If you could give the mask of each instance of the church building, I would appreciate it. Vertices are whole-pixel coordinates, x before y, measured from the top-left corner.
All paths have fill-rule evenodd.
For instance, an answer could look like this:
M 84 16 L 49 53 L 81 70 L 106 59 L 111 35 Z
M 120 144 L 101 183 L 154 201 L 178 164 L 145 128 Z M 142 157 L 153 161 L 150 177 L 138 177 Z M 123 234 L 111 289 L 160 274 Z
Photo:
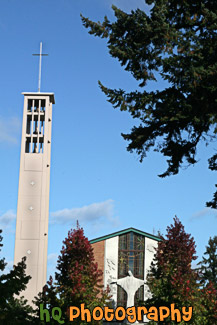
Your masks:
M 102 281 L 105 288 L 110 287 L 110 291 L 113 308 L 120 306 L 125 308 L 129 307 L 129 304 L 136 306 L 139 300 L 145 301 L 148 297 L 148 287 L 144 284 L 149 269 L 155 253 L 155 249 L 161 238 L 134 228 L 129 228 L 124 230 L 91 240 L 90 242 L 94 250 L 94 256 L 99 268 L 103 271 L 103 276 Z M 127 279 L 125 280 L 133 279 L 136 285 L 128 285 L 127 289 L 123 289 L 124 286 L 120 280 L 121 279 Z M 131 302 L 129 302 L 130 296 L 132 296 Z

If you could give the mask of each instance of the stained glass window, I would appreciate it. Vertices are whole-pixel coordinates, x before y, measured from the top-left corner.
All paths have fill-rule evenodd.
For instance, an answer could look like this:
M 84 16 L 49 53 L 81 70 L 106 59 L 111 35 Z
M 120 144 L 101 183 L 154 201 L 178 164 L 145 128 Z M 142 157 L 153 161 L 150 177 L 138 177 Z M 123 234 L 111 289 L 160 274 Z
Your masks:
M 119 241 L 118 264 L 118 278 L 122 278 L 128 275 L 129 269 L 133 274 L 135 278 L 144 279 L 144 261 L 145 241 L 144 236 L 142 236 L 132 232 L 119 236 Z M 117 305 L 122 306 L 126 308 L 127 296 L 126 292 L 118 285 L 118 294 Z M 135 297 L 135 305 L 137 305 L 138 301 L 144 299 L 144 285 L 137 290 Z

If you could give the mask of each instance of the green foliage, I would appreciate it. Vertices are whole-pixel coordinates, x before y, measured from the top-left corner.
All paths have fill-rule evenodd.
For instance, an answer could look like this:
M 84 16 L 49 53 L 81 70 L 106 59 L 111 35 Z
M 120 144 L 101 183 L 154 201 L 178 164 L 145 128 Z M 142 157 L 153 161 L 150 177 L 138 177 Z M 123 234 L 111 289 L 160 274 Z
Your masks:
M 36 302 L 38 308 L 42 302 L 51 313 L 52 307 L 57 307 L 61 308 L 63 315 L 62 319 L 65 321 L 65 324 L 72 324 L 68 319 L 69 313 L 69 306 L 75 306 L 80 307 L 80 304 L 85 304 L 85 308 L 92 310 L 97 306 L 103 307 L 108 297 L 108 291 L 103 291 L 103 287 L 100 283 L 102 276 L 102 271 L 98 269 L 97 263 L 94 262 L 94 258 L 93 249 L 88 239 L 84 236 L 83 229 L 77 225 L 77 229 L 72 230 L 68 232 L 68 237 L 63 242 L 62 250 L 57 262 L 57 271 L 55 274 L 55 283 L 52 278 L 50 278 Z M 90 324 L 78 318 L 73 321 L 76 324 Z M 92 320 L 91 324 L 101 324 L 101 322 Z M 55 324 L 55 321 L 51 321 L 51 324 Z
M 121 89 L 110 89 L 99 83 L 101 89 L 106 95 L 110 103 L 115 107 L 129 112 L 133 118 L 140 119 L 141 125 L 133 127 L 130 134 L 122 134 L 123 138 L 129 142 L 127 149 L 131 152 L 135 150 L 142 160 L 151 148 L 167 157 L 168 167 L 166 171 L 158 176 L 163 177 L 177 174 L 185 161 L 190 165 L 196 163 L 196 155 L 198 143 L 203 139 L 207 144 L 216 138 L 217 128 L 217 6 L 216 0 L 189 1 L 177 0 L 149 0 L 145 2 L 153 7 L 150 10 L 150 15 L 138 9 L 128 14 L 114 6 L 112 7 L 116 18 L 115 22 L 110 22 L 106 16 L 102 23 L 93 22 L 89 19 L 82 16 L 83 25 L 89 29 L 89 33 L 107 39 L 107 47 L 112 57 L 117 58 L 126 71 L 129 71 L 138 82 L 141 89 L 128 93 Z M 164 90 L 147 91 L 145 87 L 149 81 L 157 81 L 160 77 L 167 82 Z M 217 171 L 217 155 L 215 154 L 209 160 L 209 168 Z M 212 201 L 207 203 L 208 207 L 217 208 L 217 190 Z
M 200 265 L 201 279 L 202 283 L 207 283 L 211 282 L 216 290 L 217 290 L 217 236 L 214 236 L 214 238 L 210 238 L 208 244 L 208 246 L 206 246 L 206 250 L 203 257 L 201 262 L 197 264 Z
M 25 273 L 26 266 L 24 257 L 21 262 L 14 266 L 10 272 L 6 274 L 4 273 L 0 274 L 0 324 L 12 325 L 17 324 L 23 325 L 32 323 L 32 318 L 31 314 L 33 310 L 22 297 L 17 296 L 25 289 L 27 284 L 30 279 L 30 276 L 26 276 Z M 5 260 L 3 257 L 0 261 L 0 271 L 3 272 L 6 266 Z M 2 235 L 1 237 L 2 230 L 0 230 L 0 252 L 2 245 Z
M 216 324 L 217 322 L 217 292 L 212 283 L 210 282 L 208 282 L 200 292 L 199 299 L 198 301 L 200 302 L 201 310 L 203 315 L 204 316 L 200 318 L 203 319 L 203 324 Z

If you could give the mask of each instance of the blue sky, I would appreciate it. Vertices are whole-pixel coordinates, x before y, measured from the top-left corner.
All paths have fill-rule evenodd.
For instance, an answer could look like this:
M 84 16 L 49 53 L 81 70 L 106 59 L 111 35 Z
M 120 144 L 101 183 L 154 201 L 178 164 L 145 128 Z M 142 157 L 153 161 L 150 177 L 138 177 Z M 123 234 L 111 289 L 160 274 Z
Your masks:
M 116 60 L 109 56 L 106 46 L 106 41 L 91 36 L 81 24 L 80 13 L 95 21 L 101 21 L 106 14 L 113 21 L 114 17 L 111 7 L 112 3 L 128 12 L 138 7 L 147 10 L 144 0 L 82 0 L 78 1 L 68 0 L 1 0 L 0 21 L 1 49 L 0 56 L 1 67 L 0 84 L 1 91 L 0 108 L 0 228 L 3 228 L 4 243 L 3 254 L 12 266 L 15 235 L 15 221 L 17 204 L 23 99 L 22 91 L 37 91 L 38 58 L 31 55 L 38 52 L 40 41 L 43 41 L 43 51 L 50 54 L 42 61 L 42 80 L 41 91 L 55 93 L 56 103 L 53 108 L 52 150 L 51 173 L 49 245 L 48 252 L 48 275 L 53 272 L 55 261 L 68 230 L 74 227 L 77 218 L 84 229 L 86 236 L 90 239 L 129 227 L 134 227 L 150 233 L 160 230 L 163 234 L 175 215 L 180 218 L 186 229 L 195 239 L 197 246 L 197 253 L 201 257 L 210 236 L 216 235 L 217 211 L 205 208 L 205 202 L 212 198 L 216 176 L 207 167 L 207 159 L 216 147 L 215 141 L 208 148 L 203 144 L 199 145 L 198 156 L 199 162 L 193 167 L 181 170 L 179 175 L 161 180 L 157 175 L 165 171 L 167 165 L 165 160 L 159 153 L 150 153 L 141 165 L 136 153 L 131 154 L 126 151 L 126 143 L 121 136 L 121 132 L 128 133 L 136 121 L 131 119 L 128 113 L 114 110 L 98 87 L 98 80 L 110 88 L 123 88 L 128 91 L 139 87 L 131 75 L 125 71 Z M 159 82 L 148 87 L 162 88 L 163 84 Z

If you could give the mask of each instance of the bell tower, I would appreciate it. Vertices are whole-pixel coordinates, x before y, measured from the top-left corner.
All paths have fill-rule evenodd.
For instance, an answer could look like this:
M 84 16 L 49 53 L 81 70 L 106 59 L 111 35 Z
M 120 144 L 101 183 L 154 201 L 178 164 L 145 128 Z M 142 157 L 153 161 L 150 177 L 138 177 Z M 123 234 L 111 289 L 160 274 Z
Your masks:
M 30 93 L 24 92 L 24 103 L 22 133 L 20 163 L 19 185 L 18 194 L 17 217 L 16 229 L 15 250 L 14 264 L 18 263 L 24 255 L 27 257 L 27 268 L 26 273 L 32 277 L 28 285 L 26 290 L 22 293 L 29 302 L 41 291 L 46 282 L 47 258 L 48 229 L 49 207 L 50 166 L 51 148 L 52 106 L 55 102 L 53 93 Z

